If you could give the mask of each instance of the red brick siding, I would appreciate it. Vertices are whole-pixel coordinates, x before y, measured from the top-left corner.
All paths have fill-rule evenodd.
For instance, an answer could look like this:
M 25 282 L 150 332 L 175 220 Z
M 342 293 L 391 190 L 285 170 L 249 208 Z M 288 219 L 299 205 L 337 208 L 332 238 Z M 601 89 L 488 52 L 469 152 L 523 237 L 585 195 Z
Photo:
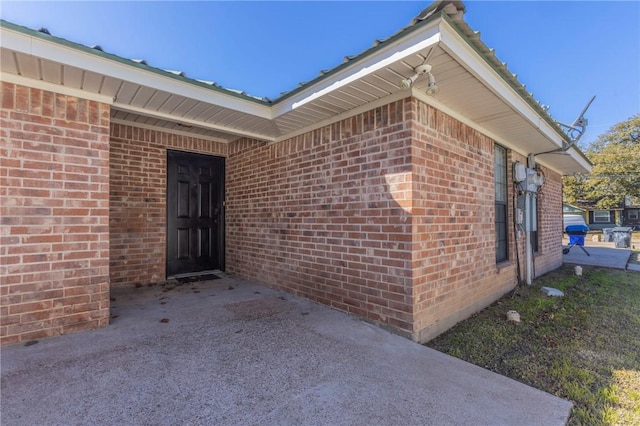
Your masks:
M 198 138 L 120 124 L 111 123 L 110 176 L 110 219 L 109 224 L 111 236 L 110 265 L 112 286 L 131 285 L 141 285 L 165 280 L 166 248 L 166 167 L 167 149 L 173 149 L 222 156 L 226 155 L 227 145 Z
M 562 182 L 561 175 L 545 167 L 539 166 L 539 169 L 545 177 L 545 182 L 538 196 L 538 222 L 539 250 L 534 259 L 535 263 L 535 275 L 539 276 L 558 268 L 562 265 L 562 232 L 563 228 L 562 213 Z
M 516 285 L 515 240 L 509 229 L 509 260 L 495 265 L 494 140 L 416 99 L 407 99 L 277 144 L 243 140 L 230 145 L 227 181 L 227 264 L 229 271 L 388 325 L 421 341 L 427 340 L 496 300 Z M 545 223 L 540 233 L 542 252 L 537 256 L 538 272 L 559 266 L 554 222 Z M 560 199 L 557 175 L 548 171 L 547 201 Z M 509 152 L 509 163 L 520 155 Z M 518 243 L 522 258 L 523 238 Z M 509 224 L 513 213 L 509 205 Z
M 556 269 L 562 265 L 562 183 L 560 174 L 538 164 L 538 169 L 545 178 L 545 183 L 537 196 L 538 204 L 538 251 L 534 256 L 534 274 L 538 277 L 552 270 Z M 525 241 L 524 233 L 518 241 L 518 248 L 520 255 L 520 262 L 523 279 L 525 275 Z M 518 153 L 510 151 L 510 165 L 516 161 L 527 165 L 527 157 Z M 515 263 L 516 258 L 513 231 L 510 230 L 510 253 L 514 253 L 511 257 Z M 513 208 L 510 201 L 509 210 Z M 510 215 L 514 212 L 510 211 Z
M 175 149 L 227 157 L 226 263 L 229 271 L 388 325 L 420 341 L 428 339 L 491 302 L 515 285 L 515 243 L 510 233 L 510 261 L 495 265 L 493 191 L 493 140 L 413 98 L 402 100 L 276 144 L 241 139 L 230 145 L 112 122 L 109 133 L 109 107 L 98 103 L 3 83 L 2 104 L 2 199 L 1 336 L 3 344 L 107 324 L 108 318 L 108 292 L 109 272 L 112 285 L 137 285 L 165 280 L 166 174 L 166 149 Z M 540 252 L 536 257 L 537 275 L 561 265 L 561 184 L 559 175 L 543 168 L 547 180 L 540 203 Z M 510 151 L 510 161 L 524 158 Z
M 109 238 L 108 225 L 109 181 L 109 105 L 4 82 L 0 115 L 1 142 L 0 153 L 0 212 L 2 231 L 0 238 L 0 343 L 6 344 L 108 325 L 109 309 Z
M 405 117 L 407 102 L 399 101 L 279 143 L 267 144 L 243 140 L 231 145 L 228 161 L 227 177 L 227 270 L 235 274 L 257 280 L 357 315 L 387 324 L 410 333 L 412 325 L 412 301 L 410 260 L 411 240 L 411 217 L 405 206 L 411 203 L 409 185 L 398 180 L 411 172 L 411 135 Z
M 414 205 L 413 216 L 413 292 L 415 300 L 414 339 L 428 340 L 460 320 L 490 303 L 515 285 L 513 262 L 506 262 L 497 266 L 495 260 L 494 161 L 494 140 L 445 114 L 415 99 L 412 104 Z

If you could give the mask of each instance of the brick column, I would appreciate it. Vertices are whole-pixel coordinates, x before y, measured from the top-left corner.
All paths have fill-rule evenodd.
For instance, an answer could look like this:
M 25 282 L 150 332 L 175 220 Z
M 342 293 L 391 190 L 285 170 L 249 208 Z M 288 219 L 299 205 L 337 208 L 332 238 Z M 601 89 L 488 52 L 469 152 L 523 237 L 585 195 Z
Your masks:
M 0 116 L 0 215 L 1 223 L 0 246 L 0 343 L 7 344 L 107 325 L 109 316 L 109 135 L 110 107 L 106 104 L 3 82 Z

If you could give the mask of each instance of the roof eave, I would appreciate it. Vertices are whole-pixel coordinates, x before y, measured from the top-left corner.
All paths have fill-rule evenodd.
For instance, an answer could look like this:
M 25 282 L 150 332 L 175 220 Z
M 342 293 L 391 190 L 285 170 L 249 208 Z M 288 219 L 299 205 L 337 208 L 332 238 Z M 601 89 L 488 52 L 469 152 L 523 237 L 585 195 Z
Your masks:
M 591 163 L 578 148 L 565 149 L 569 144 L 568 137 L 551 117 L 507 68 L 495 58 L 492 52 L 467 25 L 461 17 L 465 7 L 461 1 L 437 1 L 423 11 L 411 24 L 390 37 L 358 55 L 346 58 L 344 63 L 271 102 L 253 97 L 153 67 L 4 21 L 0 21 L 3 37 L 3 48 L 9 45 L 12 50 L 127 80 L 136 84 L 149 86 L 265 119 L 272 120 L 303 105 L 312 103 L 324 95 L 372 74 L 391 63 L 411 54 L 436 45 L 440 46 L 525 121 L 531 129 L 537 128 L 542 136 L 541 145 L 547 145 L 544 150 L 563 150 L 574 160 L 570 164 L 563 160 L 561 169 L 555 168 L 560 174 L 568 174 L 591 171 Z M 281 134 L 264 137 L 269 140 L 281 139 L 287 135 Z M 145 113 L 136 109 L 134 113 Z M 260 134 L 249 135 L 260 138 Z
M 66 50 L 67 52 L 76 51 L 142 71 L 155 74 L 164 78 L 191 85 L 217 93 L 221 95 L 247 102 L 253 103 L 267 107 L 271 105 L 271 101 L 264 98 L 259 98 L 245 94 L 241 92 L 227 89 L 213 83 L 209 83 L 199 80 L 186 77 L 183 73 L 174 72 L 147 65 L 146 62 L 128 59 L 109 53 L 97 48 L 93 48 L 58 37 L 9 22 L 4 20 L 0 20 L 0 29 L 12 31 L 3 33 L 2 42 L 3 46 L 27 54 L 35 54 L 54 61 L 61 58 L 55 56 Z M 47 49 L 38 50 L 38 46 L 42 46 L 38 41 L 45 43 L 52 51 L 47 53 Z M 22 35 L 21 40 L 12 37 L 12 33 Z M 57 45 L 59 49 L 52 49 Z
M 511 73 L 507 68 L 506 63 L 500 62 L 491 49 L 482 42 L 478 33 L 472 30 L 464 20 L 460 19 L 454 20 L 445 13 L 441 13 L 443 18 L 474 51 L 507 83 L 534 112 L 541 118 L 558 138 L 550 139 L 556 142 L 560 141 L 557 148 L 567 150 L 566 146 L 571 146 L 571 142 L 566 134 L 559 125 L 533 96 L 534 95 L 526 90 L 526 86 L 519 82 L 515 74 Z M 581 163 L 585 169 L 584 172 L 590 172 L 592 164 L 583 152 L 578 149 L 572 148 L 570 155 L 575 158 L 581 157 Z
M 426 20 L 406 29 L 408 31 L 402 31 L 383 43 L 371 48 L 312 81 L 276 100 L 273 106 L 273 118 L 277 117 L 295 109 L 320 97 L 376 72 L 392 63 L 402 59 L 407 56 L 436 45 L 441 41 L 438 26 L 439 19 L 437 15 L 434 19 Z
M 446 50 L 461 63 L 465 64 L 472 73 L 489 87 L 508 104 L 512 106 L 517 113 L 533 126 L 537 128 L 554 147 L 560 152 L 564 150 L 576 161 L 578 167 L 572 170 L 555 170 L 562 174 L 588 173 L 591 169 L 591 164 L 587 157 L 578 149 L 574 147 L 567 149 L 570 144 L 568 137 L 557 124 L 517 79 L 514 75 L 507 70 L 506 65 L 499 62 L 492 53 L 488 54 L 491 50 L 478 39 L 472 40 L 467 33 L 475 34 L 463 20 L 455 21 L 446 14 L 442 13 L 443 22 L 440 27 L 442 32 L 442 47 Z M 539 154 L 537 151 L 525 154 Z M 481 62 L 476 60 L 476 56 L 480 58 Z M 545 163 L 544 158 L 540 162 Z

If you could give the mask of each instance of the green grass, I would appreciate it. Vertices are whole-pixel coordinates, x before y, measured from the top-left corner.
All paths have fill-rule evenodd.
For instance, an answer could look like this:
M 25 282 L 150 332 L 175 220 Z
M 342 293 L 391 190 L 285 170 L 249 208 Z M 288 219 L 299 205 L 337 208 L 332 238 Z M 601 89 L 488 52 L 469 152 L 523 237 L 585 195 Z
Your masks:
M 582 277 L 575 276 L 573 267 L 567 265 L 536 280 L 533 285 L 519 288 L 481 312 L 428 343 L 428 346 L 571 401 L 575 404 L 568 424 L 575 425 L 640 425 L 640 273 L 584 266 Z M 561 298 L 547 297 L 540 289 L 544 285 L 562 290 L 566 295 Z M 506 313 L 509 309 L 520 312 L 521 323 L 506 321 Z

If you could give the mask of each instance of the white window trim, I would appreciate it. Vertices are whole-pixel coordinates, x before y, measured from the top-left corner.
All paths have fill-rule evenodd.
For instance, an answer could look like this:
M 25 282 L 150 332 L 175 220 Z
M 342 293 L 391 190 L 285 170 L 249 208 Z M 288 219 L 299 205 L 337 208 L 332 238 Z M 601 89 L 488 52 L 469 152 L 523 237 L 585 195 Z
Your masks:
M 611 222 L 610 221 L 610 212 L 608 211 L 594 211 L 593 218 L 594 218 L 594 222 L 605 223 Z M 602 216 L 599 220 L 598 213 L 602 213 L 606 214 L 606 218 L 605 220 L 601 220 L 603 219 Z

